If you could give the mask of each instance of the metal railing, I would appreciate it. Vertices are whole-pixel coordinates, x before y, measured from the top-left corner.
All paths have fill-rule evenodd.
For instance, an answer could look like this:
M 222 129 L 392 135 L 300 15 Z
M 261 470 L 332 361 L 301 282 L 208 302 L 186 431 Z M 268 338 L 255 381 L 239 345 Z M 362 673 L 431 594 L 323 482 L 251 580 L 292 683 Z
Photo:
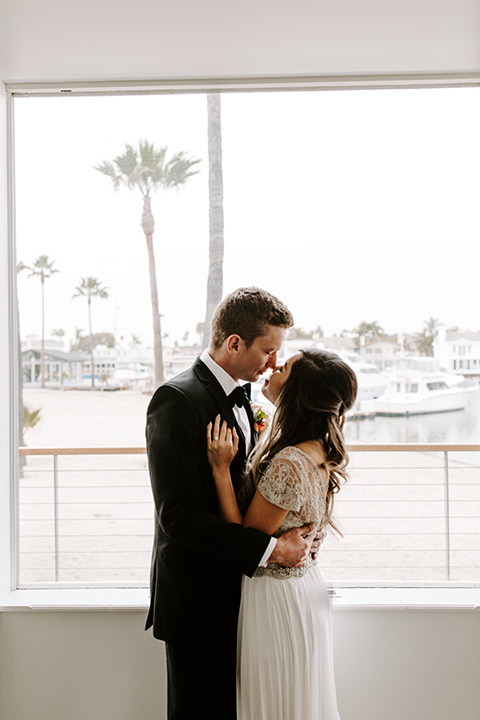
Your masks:
M 324 574 L 329 580 L 361 582 L 452 581 L 471 583 L 480 581 L 480 471 L 474 453 L 480 453 L 480 444 L 416 444 L 382 445 L 352 444 L 350 479 L 335 500 L 335 515 L 345 537 L 339 542 L 330 537 L 323 545 L 321 558 Z M 153 508 L 144 447 L 64 448 L 22 448 L 18 452 L 26 461 L 20 477 L 19 537 L 20 547 L 19 579 L 21 586 L 78 582 L 83 584 L 146 585 L 153 531 Z

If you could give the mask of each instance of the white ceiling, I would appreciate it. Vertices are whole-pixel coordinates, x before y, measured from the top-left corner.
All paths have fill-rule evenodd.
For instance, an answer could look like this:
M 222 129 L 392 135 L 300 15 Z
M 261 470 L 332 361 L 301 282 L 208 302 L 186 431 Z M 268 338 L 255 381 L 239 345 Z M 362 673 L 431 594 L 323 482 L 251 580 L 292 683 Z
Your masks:
M 0 78 L 7 82 L 89 81 L 98 80 L 146 80 L 172 78 L 222 78 L 346 74 L 480 72 L 480 0 L 243 0 L 239 3 L 228 0 L 0 0 Z

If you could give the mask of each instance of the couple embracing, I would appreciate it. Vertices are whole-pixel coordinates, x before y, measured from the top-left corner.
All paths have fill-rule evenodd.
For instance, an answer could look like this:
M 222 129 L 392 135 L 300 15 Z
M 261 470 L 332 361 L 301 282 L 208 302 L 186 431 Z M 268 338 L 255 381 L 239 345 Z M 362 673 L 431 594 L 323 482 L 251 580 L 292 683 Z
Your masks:
M 264 290 L 243 287 L 222 300 L 213 316 L 210 346 L 188 370 L 158 388 L 147 410 L 147 447 L 156 518 L 151 577 L 151 603 L 146 625 L 166 644 L 169 720 L 192 720 L 199 716 L 215 720 L 339 720 L 334 684 L 330 611 L 327 592 L 314 556 L 326 529 L 336 529 L 331 516 L 334 495 L 346 474 L 347 459 L 342 430 L 345 413 L 355 401 L 357 385 L 353 371 L 333 353 L 317 350 L 300 351 L 279 368 L 276 358 L 294 318 L 285 305 Z M 254 382 L 269 369 L 273 371 L 262 392 L 277 407 L 271 422 L 259 441 L 248 397 L 238 381 Z

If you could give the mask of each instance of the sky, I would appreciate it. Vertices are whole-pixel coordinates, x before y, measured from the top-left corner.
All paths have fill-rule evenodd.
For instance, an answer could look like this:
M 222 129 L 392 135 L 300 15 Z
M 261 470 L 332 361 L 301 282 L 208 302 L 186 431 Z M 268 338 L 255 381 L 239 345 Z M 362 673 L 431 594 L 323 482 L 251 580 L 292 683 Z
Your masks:
M 480 88 L 235 93 L 222 95 L 225 234 L 224 295 L 242 285 L 259 285 L 279 296 L 293 312 L 296 326 L 309 330 L 321 327 L 327 336 L 356 327 L 362 320 L 378 322 L 388 333 L 418 333 L 429 316 L 437 318 L 447 327 L 480 330 L 477 299 L 480 223 L 478 209 L 480 194 Z M 63 329 L 69 341 L 78 327 L 87 333 L 87 307 L 84 298 L 71 299 L 82 277 L 94 276 L 108 288 L 109 300 L 93 300 L 93 332 L 111 332 L 126 342 L 136 334 L 146 346 L 153 342 L 146 245 L 141 226 L 142 196 L 125 188 L 115 193 L 110 180 L 93 167 L 124 152 L 125 144 L 147 139 L 172 154 L 183 149 L 191 158 L 200 158 L 199 173 L 180 189 L 156 194 L 152 204 L 156 225 L 154 237 L 162 328 L 168 342 L 197 339 L 196 325 L 204 320 L 208 263 L 208 167 L 206 98 L 201 94 L 97 97 L 19 97 L 15 99 L 15 179 L 17 259 L 30 266 L 39 255 L 47 254 L 59 272 L 46 282 L 46 336 L 54 329 Z M 40 334 L 40 281 L 24 272 L 18 278 L 21 336 Z

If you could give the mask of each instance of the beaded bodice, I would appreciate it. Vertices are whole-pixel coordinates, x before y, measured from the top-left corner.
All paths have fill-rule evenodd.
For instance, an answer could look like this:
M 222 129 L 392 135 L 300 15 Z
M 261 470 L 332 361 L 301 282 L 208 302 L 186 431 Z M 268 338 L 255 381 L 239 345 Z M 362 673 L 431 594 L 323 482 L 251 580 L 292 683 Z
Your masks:
M 298 447 L 290 446 L 283 449 L 274 456 L 258 484 L 257 489 L 264 498 L 276 506 L 289 511 L 285 519 L 273 536 L 278 537 L 284 532 L 294 527 L 299 527 L 308 523 L 313 523 L 319 528 L 323 525 L 326 506 L 326 493 L 324 479 L 320 470 L 310 456 Z M 267 575 L 282 578 L 302 576 L 315 561 L 311 557 L 307 564 L 300 568 L 288 568 L 269 562 L 266 567 L 259 567 L 255 572 L 255 576 Z

